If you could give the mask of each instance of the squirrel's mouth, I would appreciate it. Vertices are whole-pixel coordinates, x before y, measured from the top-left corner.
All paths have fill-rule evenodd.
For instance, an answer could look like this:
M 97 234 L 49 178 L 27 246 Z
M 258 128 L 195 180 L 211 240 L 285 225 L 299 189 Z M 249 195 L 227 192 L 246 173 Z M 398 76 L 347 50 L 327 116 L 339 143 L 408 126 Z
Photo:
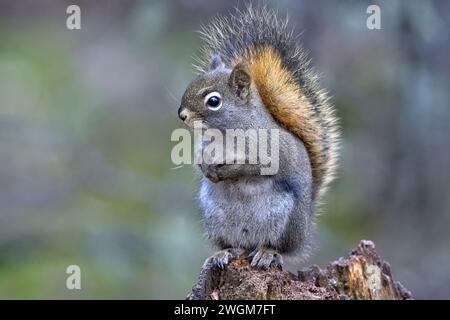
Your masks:
M 184 125 L 188 127 L 189 129 L 206 130 L 214 126 L 212 126 L 212 125 L 203 119 L 199 116 L 195 114 L 194 115 L 187 118 L 183 121 Z
M 197 118 L 189 118 L 184 121 L 183 120 L 184 125 L 190 129 L 194 129 L 195 128 L 195 124 L 198 122 L 202 122 L 201 119 Z

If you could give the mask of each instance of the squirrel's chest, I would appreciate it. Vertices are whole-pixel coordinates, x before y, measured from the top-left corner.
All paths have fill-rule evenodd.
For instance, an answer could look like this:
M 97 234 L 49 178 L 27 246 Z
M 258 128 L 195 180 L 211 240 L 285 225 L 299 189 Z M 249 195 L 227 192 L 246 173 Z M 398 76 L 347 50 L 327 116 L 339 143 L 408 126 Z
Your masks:
M 290 214 L 294 207 L 294 199 L 285 193 L 276 191 L 271 180 L 267 179 L 259 181 L 246 181 L 214 184 L 206 180 L 202 182 L 200 190 L 200 200 L 203 211 L 205 227 L 208 237 L 222 239 L 231 245 L 237 247 L 254 247 L 268 243 L 274 244 L 281 238 Z

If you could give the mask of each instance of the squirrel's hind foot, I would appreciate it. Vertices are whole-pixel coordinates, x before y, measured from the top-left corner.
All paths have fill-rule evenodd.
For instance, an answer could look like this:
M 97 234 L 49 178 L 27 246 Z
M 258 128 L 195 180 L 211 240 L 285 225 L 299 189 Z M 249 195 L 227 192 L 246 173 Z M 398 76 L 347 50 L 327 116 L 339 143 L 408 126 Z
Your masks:
M 274 250 L 265 248 L 263 249 L 258 249 L 254 251 L 248 256 L 252 258 L 251 266 L 267 270 L 272 266 L 282 269 L 283 265 L 283 259 L 281 254 Z
M 231 262 L 232 259 L 237 258 L 244 254 L 245 250 L 244 249 L 236 248 L 228 248 L 219 251 L 214 254 L 208 258 L 206 260 L 204 264 L 205 265 L 211 263 L 215 266 L 216 266 L 222 269 Z

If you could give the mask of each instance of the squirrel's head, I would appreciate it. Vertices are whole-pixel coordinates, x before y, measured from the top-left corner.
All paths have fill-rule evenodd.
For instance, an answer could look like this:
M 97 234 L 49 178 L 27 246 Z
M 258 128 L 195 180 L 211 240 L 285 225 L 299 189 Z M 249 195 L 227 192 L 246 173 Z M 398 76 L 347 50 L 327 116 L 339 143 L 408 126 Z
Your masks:
M 267 116 L 266 112 L 262 112 L 258 106 L 262 105 L 257 90 L 245 65 L 241 64 L 237 64 L 233 69 L 227 67 L 219 55 L 215 54 L 212 58 L 212 62 L 208 71 L 200 75 L 192 81 L 184 93 L 178 113 L 180 118 L 188 127 L 192 128 L 195 121 L 203 121 L 204 126 L 215 128 L 222 130 L 229 129 L 246 129 L 255 127 L 255 120 Z

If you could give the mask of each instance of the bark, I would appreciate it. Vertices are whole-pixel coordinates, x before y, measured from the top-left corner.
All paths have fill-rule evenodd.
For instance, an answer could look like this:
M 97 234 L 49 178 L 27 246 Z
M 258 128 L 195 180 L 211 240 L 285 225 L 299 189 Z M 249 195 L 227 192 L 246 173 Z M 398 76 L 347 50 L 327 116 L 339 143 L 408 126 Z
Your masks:
M 330 263 L 328 267 L 323 270 L 314 265 L 295 274 L 274 268 L 267 270 L 261 270 L 250 267 L 248 257 L 242 256 L 234 260 L 222 270 L 209 263 L 202 267 L 198 281 L 186 299 L 193 300 L 263 299 L 300 300 L 327 300 L 360 299 L 376 300 L 381 299 L 397 300 L 412 299 L 411 293 L 403 287 L 400 283 L 393 280 L 389 264 L 381 259 L 375 250 L 375 244 L 371 241 L 362 240 L 356 249 L 351 252 L 349 256 L 340 258 Z

